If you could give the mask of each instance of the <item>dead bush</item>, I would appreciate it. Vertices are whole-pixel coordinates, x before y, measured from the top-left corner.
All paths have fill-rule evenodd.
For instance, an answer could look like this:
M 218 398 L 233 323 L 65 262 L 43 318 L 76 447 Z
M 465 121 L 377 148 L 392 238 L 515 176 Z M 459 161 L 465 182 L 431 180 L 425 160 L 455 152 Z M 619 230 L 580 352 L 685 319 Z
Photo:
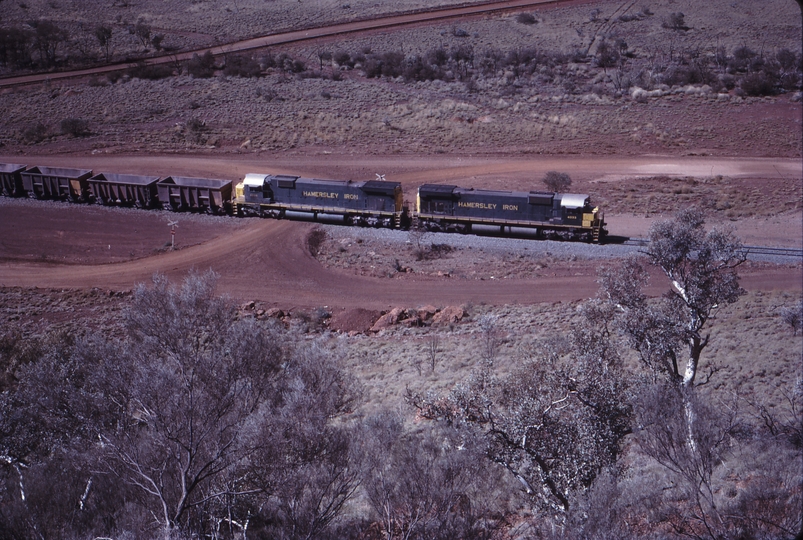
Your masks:
M 77 118 L 67 118 L 61 121 L 60 126 L 62 134 L 69 135 L 76 137 L 81 137 L 88 136 L 90 133 L 88 122 L 86 120 Z
M 208 51 L 201 56 L 196 53 L 186 64 L 186 68 L 189 75 L 195 78 L 209 78 L 214 75 L 215 65 L 214 57 L 210 51 Z
M 227 58 L 223 73 L 227 76 L 233 76 L 247 78 L 261 77 L 263 74 L 259 63 L 250 56 L 232 56 Z
M 47 129 L 45 125 L 40 122 L 39 123 L 29 126 L 23 129 L 22 134 L 23 141 L 28 144 L 34 144 L 43 141 L 47 135 Z
M 322 246 L 326 239 L 326 233 L 323 229 L 315 227 L 308 235 L 306 241 L 308 250 L 313 257 L 317 257 L 320 252 Z

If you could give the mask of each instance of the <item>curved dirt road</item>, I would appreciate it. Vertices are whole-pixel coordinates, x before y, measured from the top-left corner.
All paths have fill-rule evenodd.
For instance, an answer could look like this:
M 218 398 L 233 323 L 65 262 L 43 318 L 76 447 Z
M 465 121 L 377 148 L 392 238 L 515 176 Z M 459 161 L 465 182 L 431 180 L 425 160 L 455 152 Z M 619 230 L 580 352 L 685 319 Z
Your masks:
M 383 309 L 393 306 L 450 305 L 465 303 L 515 304 L 577 300 L 593 296 L 597 290 L 594 263 L 562 263 L 549 266 L 554 275 L 535 279 L 484 281 L 429 277 L 397 279 L 368 277 L 324 269 L 306 250 L 306 237 L 313 223 L 253 219 L 233 227 L 210 228 L 199 244 L 176 251 L 161 253 L 123 262 L 98 264 L 60 264 L 35 260 L 40 250 L 57 249 L 67 243 L 89 246 L 78 230 L 64 238 L 35 238 L 27 262 L 10 261 L 1 249 L 11 236 L 24 234 L 23 223 L 3 224 L 5 238 L 0 245 L 0 286 L 129 289 L 137 283 L 147 282 L 156 271 L 178 280 L 192 268 L 212 268 L 221 274 L 220 290 L 240 300 L 256 300 L 279 306 L 314 307 L 318 306 Z M 423 181 L 482 180 L 488 176 L 506 178 L 515 184 L 518 178 L 531 178 L 533 170 L 555 168 L 556 161 L 561 161 L 559 170 L 577 170 L 594 167 L 598 182 L 635 169 L 651 171 L 656 169 L 730 167 L 729 175 L 796 166 L 793 160 L 696 160 L 660 158 L 626 159 L 621 158 L 520 160 L 466 158 L 455 159 L 396 157 L 383 160 L 384 170 L 395 170 L 394 179 L 402 180 L 406 190 Z M 293 169 L 290 162 L 187 157 L 28 157 L 29 163 L 64 166 L 81 166 L 125 172 L 217 175 L 227 170 L 233 178 L 249 170 L 294 171 L 312 174 L 325 164 L 310 160 Z M 92 228 L 107 229 L 109 238 L 124 236 L 153 244 L 152 231 L 157 230 L 161 243 L 166 235 L 165 213 L 143 212 L 135 214 L 143 225 L 138 232 L 128 224 L 121 228 L 117 212 L 101 212 L 103 222 Z M 743 285 L 749 289 L 777 289 L 798 291 L 802 288 L 800 267 L 743 268 Z M 360 172 L 381 165 L 370 160 L 356 162 L 347 157 L 330 157 L 327 164 L 331 175 L 346 178 L 368 176 Z M 15 213 L 15 219 L 48 220 L 48 215 L 33 205 Z M 50 215 L 63 215 L 64 207 L 54 203 Z M 657 293 L 666 286 L 661 279 L 655 279 Z M 159 222 L 148 230 L 145 221 Z

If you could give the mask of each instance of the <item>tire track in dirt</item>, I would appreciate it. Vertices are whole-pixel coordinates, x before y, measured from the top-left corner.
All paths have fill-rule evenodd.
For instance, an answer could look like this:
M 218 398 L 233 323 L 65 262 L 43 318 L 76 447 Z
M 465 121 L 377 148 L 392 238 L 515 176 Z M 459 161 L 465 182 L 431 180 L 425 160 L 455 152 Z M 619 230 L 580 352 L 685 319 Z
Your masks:
M 306 236 L 314 225 L 308 223 L 262 220 L 255 220 L 252 224 L 229 236 L 221 236 L 199 245 L 128 262 L 98 265 L 60 265 L 44 263 L 7 263 L 0 265 L 0 286 L 63 288 L 90 288 L 131 289 L 135 284 L 149 281 L 154 272 L 164 273 L 174 280 L 180 280 L 192 267 L 202 271 L 210 267 L 221 275 L 220 290 L 238 299 L 252 299 L 274 304 L 313 307 L 319 306 L 360 307 L 378 309 L 399 305 L 482 303 L 530 303 L 584 298 L 596 291 L 596 282 L 587 276 L 502 282 L 462 281 L 424 278 L 418 281 L 385 279 L 350 275 L 324 269 L 306 250 Z

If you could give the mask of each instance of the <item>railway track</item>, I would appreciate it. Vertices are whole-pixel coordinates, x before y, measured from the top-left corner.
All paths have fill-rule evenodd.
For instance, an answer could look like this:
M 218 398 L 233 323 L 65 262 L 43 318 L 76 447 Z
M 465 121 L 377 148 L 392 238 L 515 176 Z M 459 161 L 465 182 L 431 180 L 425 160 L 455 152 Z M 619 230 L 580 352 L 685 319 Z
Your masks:
M 183 62 L 191 59 L 195 54 L 202 55 L 209 51 L 216 56 L 249 51 L 266 47 L 296 43 L 347 34 L 352 34 L 408 25 L 474 16 L 479 16 L 506 11 L 569 3 L 583 2 L 585 0 L 501 0 L 457 7 L 429 9 L 416 12 L 382 17 L 279 33 L 239 41 L 217 46 L 185 51 L 173 54 L 90 68 L 60 72 L 42 73 L 14 77 L 0 78 L 0 88 L 26 85 L 44 82 L 100 75 L 122 71 L 141 65 L 157 65 Z
M 803 260 L 803 249 L 795 248 L 789 248 L 762 246 L 757 246 L 745 245 L 742 250 L 748 258 L 752 255 L 770 256 Z M 631 237 L 624 241 L 622 245 L 637 246 L 645 246 L 649 244 L 649 240 L 645 238 L 639 238 Z

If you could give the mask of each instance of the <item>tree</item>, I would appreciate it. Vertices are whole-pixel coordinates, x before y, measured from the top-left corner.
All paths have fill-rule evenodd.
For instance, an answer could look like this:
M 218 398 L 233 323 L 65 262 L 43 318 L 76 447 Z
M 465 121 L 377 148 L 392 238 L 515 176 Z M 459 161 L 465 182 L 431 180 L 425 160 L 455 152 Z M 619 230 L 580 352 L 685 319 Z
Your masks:
M 702 212 L 692 207 L 679 212 L 675 219 L 657 222 L 651 227 L 649 235 L 650 241 L 644 253 L 649 261 L 663 272 L 670 281 L 670 289 L 658 303 L 649 303 L 643 291 L 650 277 L 639 258 L 628 259 L 618 267 L 602 269 L 600 273 L 601 297 L 616 308 L 618 326 L 632 347 L 639 352 L 644 362 L 667 376 L 681 386 L 688 388 L 693 387 L 699 371 L 701 356 L 710 339 L 707 326 L 720 307 L 736 302 L 745 292 L 740 286 L 736 269 L 746 258 L 741 242 L 727 229 L 713 228 L 706 233 Z M 682 347 L 686 347 L 685 366 L 679 360 Z
M 152 290 L 140 285 L 135 291 L 133 305 L 127 317 L 127 327 L 131 337 L 130 347 L 116 363 L 127 367 L 123 369 L 107 366 L 108 400 L 118 405 L 121 417 L 113 430 L 104 430 L 101 435 L 114 471 L 137 491 L 141 502 L 166 531 L 189 524 L 194 510 L 221 496 L 216 480 L 252 451 L 241 440 L 240 433 L 272 393 L 281 369 L 282 351 L 274 337 L 258 330 L 248 323 L 235 323 L 232 309 L 226 301 L 213 295 L 216 277 L 212 272 L 205 274 L 191 273 L 180 288 L 171 285 L 164 276 L 155 276 Z
M 94 29 L 94 35 L 104 52 L 106 62 L 109 61 L 111 54 L 111 48 L 112 30 L 111 26 L 99 25 Z
M 56 64 L 57 58 L 57 51 L 61 44 L 67 41 L 69 35 L 67 31 L 58 27 L 56 24 L 50 21 L 41 20 L 33 22 L 34 32 L 34 44 L 39 53 L 41 62 L 48 66 L 52 66 Z
M 128 30 L 130 34 L 136 36 L 136 37 L 142 45 L 143 47 L 147 47 L 151 41 L 151 27 L 141 20 L 135 25 L 129 26 Z
M 558 340 L 540 344 L 541 354 L 504 379 L 498 378 L 485 366 L 445 397 L 425 397 L 411 393 L 407 398 L 425 418 L 443 420 L 452 425 L 468 424 L 481 431 L 488 447 L 488 458 L 512 473 L 537 506 L 563 523 L 576 502 L 593 484 L 598 474 L 615 463 L 626 435 L 630 432 L 630 406 L 626 395 L 627 389 L 626 378 L 619 373 L 619 360 L 604 331 L 583 323 L 571 340 Z
M 687 359 L 681 382 L 684 387 L 692 386 L 697 375 L 701 354 L 709 341 L 710 333 L 703 334 L 707 324 L 721 306 L 736 302 L 746 292 L 740 287 L 736 268 L 747 259 L 739 239 L 730 230 L 715 228 L 705 232 L 703 212 L 692 207 L 679 212 L 674 220 L 656 222 L 651 228 L 649 234 L 650 242 L 645 253 L 652 263 L 659 268 L 669 279 L 672 287 L 667 298 L 671 308 L 680 318 L 679 334 L 687 347 Z
M 25 538 L 113 536 L 115 532 L 137 530 L 152 538 L 157 527 L 165 536 L 219 534 L 225 526 L 231 536 L 259 525 L 265 537 L 308 538 L 323 536 L 353 495 L 361 479 L 360 445 L 354 427 L 340 419 L 360 398 L 360 387 L 338 367 L 338 359 L 317 344 L 296 346 L 281 333 L 252 319 L 239 320 L 229 301 L 214 294 L 216 274 L 191 272 L 180 287 L 157 275 L 153 287 L 139 286 L 135 291 L 121 340 L 60 340 L 53 346 L 42 346 L 37 356 L 19 369 L 20 382 L 0 395 L 0 532 L 5 536 Z M 20 350 L 12 336 L 0 353 L 33 354 Z
M 639 428 L 635 438 L 639 450 L 662 466 L 667 475 L 656 487 L 665 494 L 660 495 L 658 528 L 676 535 L 693 538 L 792 538 L 801 528 L 801 448 L 799 444 L 801 395 L 798 388 L 790 398 L 790 417 L 781 419 L 764 409 L 761 414 L 765 424 L 751 426 L 738 408 L 739 400 L 713 401 L 703 392 L 689 393 L 664 380 L 652 385 L 644 385 L 635 401 Z M 690 402 L 695 414 L 690 436 L 687 409 Z
M 263 535 L 272 538 L 305 539 L 322 537 L 342 512 L 345 504 L 352 498 L 362 479 L 362 454 L 359 427 L 347 422 L 332 422 L 351 412 L 361 396 L 361 388 L 356 381 L 338 368 L 339 359 L 318 345 L 314 344 L 293 350 L 287 357 L 287 367 L 282 382 L 268 404 L 264 404 L 244 437 L 255 450 L 249 459 L 233 469 L 229 479 L 232 493 L 244 493 L 237 510 L 241 514 L 249 512 L 263 521 Z
M 26 66 L 31 63 L 31 57 L 30 46 L 33 39 L 31 32 L 23 28 L 12 27 L 0 29 L 0 64 L 16 68 L 21 68 Z
M 572 181 L 568 174 L 555 171 L 548 171 L 543 179 L 543 182 L 549 190 L 558 193 L 565 192 L 570 186 Z
M 490 463 L 483 459 L 483 443 L 467 430 L 436 424 L 413 430 L 405 430 L 401 418 L 387 411 L 367 420 L 364 436 L 367 460 L 365 491 L 375 519 L 386 539 L 489 539 L 500 526 L 499 515 L 507 498 L 502 495 L 499 479 L 489 467 Z

